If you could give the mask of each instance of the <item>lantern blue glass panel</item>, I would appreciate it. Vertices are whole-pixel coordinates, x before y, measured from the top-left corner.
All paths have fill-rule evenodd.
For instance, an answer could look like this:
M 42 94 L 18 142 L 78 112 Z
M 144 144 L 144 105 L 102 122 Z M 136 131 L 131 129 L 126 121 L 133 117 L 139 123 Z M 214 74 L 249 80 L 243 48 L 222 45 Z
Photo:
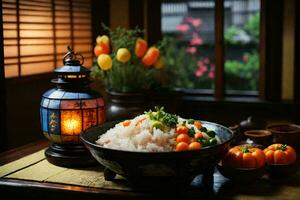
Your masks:
M 48 108 L 49 103 L 49 99 L 45 98 L 43 98 L 41 104 L 42 107 L 47 108 Z
M 49 103 L 48 108 L 51 109 L 59 109 L 60 107 L 60 102 L 62 101 L 58 100 L 50 100 Z
M 43 132 L 48 132 L 48 117 L 47 113 L 48 115 L 48 110 L 44 108 L 41 108 L 41 112 L 40 110 L 41 113 L 42 127 Z

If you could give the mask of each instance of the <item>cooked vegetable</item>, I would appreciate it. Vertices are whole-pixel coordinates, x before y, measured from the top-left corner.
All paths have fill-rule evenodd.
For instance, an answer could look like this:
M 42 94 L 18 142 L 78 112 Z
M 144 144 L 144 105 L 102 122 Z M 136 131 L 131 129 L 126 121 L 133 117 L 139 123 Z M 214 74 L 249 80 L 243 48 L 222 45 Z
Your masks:
M 178 142 L 180 143 L 177 143 L 176 147 L 176 151 L 184 151 L 188 150 L 189 145 L 187 143 L 183 142 Z
M 136 126 L 141 124 L 146 118 L 144 117 L 140 119 L 136 122 Z
M 210 131 L 207 131 L 207 135 L 212 138 L 215 137 L 216 133 L 212 130 L 208 130 Z
M 165 125 L 171 127 L 177 126 L 176 125 L 178 121 L 178 117 L 175 115 L 170 114 L 165 112 L 163 107 L 160 108 L 156 107 L 155 108 L 156 111 L 154 112 L 150 110 L 149 112 L 145 112 L 150 118 L 150 120 L 160 121 L 161 122 Z
M 126 120 L 122 122 L 122 125 L 125 127 L 130 125 L 131 123 L 131 121 L 130 120 Z
M 201 143 L 197 142 L 193 142 L 189 144 L 188 149 L 191 150 L 196 150 L 201 149 L 202 146 Z
M 158 121 L 152 121 L 151 127 L 154 128 L 154 127 L 158 129 L 161 129 L 162 130 L 164 126 L 162 122 Z
M 190 137 L 194 137 L 195 131 L 193 127 L 189 129 L 188 130 L 188 134 Z
M 265 157 L 266 155 L 266 160 L 268 164 L 290 164 L 296 161 L 296 152 L 292 147 L 285 144 L 273 144 L 271 145 L 265 149 L 264 148 Z
M 216 145 L 217 143 L 217 139 L 215 138 L 210 138 L 209 140 L 209 144 L 212 145 Z
M 202 125 L 200 121 L 195 121 L 194 124 L 194 126 L 198 128 L 200 130 L 202 127 Z
M 207 128 L 205 127 L 201 127 L 200 131 L 205 132 L 207 132 Z
M 205 147 L 210 145 L 209 140 L 208 140 L 204 138 L 201 138 L 197 140 L 203 145 L 201 146 Z
M 194 124 L 195 120 L 193 119 L 189 119 L 188 122 L 188 124 Z
M 188 134 L 189 129 L 185 126 L 178 126 L 176 129 L 176 133 L 179 134 Z
M 195 139 L 197 140 L 201 138 L 203 138 L 203 134 L 201 133 L 196 133 L 194 136 Z
M 264 153 L 261 149 L 254 147 L 250 146 L 240 145 L 241 146 L 236 146 L 230 149 L 225 156 L 223 160 L 223 165 L 235 168 L 259 168 L 264 166 L 266 162 L 265 154 Z
M 180 134 L 176 137 L 176 141 L 177 143 L 181 142 L 190 143 L 190 137 L 186 134 Z
M 144 113 L 149 116 L 150 121 L 152 130 L 154 128 L 162 130 L 176 128 L 175 130 L 177 134 L 176 141 L 177 145 L 176 145 L 176 149 L 183 149 L 187 147 L 183 144 L 180 143 L 184 142 L 188 145 L 193 143 L 189 149 L 199 149 L 208 146 L 216 145 L 219 142 L 216 138 L 216 133 L 212 130 L 207 130 L 207 128 L 202 125 L 201 121 L 197 120 L 189 119 L 184 119 L 172 114 L 165 112 L 163 107 L 159 108 L 160 107 L 155 107 L 155 111 L 150 110 L 150 111 Z M 137 124 L 139 123 L 141 122 L 137 122 Z M 200 148 L 199 147 L 200 144 Z

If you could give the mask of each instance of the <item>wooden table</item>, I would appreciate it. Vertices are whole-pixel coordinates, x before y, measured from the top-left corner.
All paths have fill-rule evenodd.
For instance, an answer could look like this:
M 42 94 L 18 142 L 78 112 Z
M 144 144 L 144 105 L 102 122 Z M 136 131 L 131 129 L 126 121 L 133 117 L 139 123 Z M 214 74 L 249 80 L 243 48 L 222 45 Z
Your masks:
M 45 159 L 43 150 L 49 145 L 46 141 L 40 141 L 0 154 L 0 194 L 9 197 L 20 197 L 23 199 L 84 199 L 153 199 L 157 198 L 162 199 L 162 197 L 168 199 L 226 199 L 249 200 L 254 199 L 258 200 L 263 199 L 270 199 L 274 200 L 281 199 L 300 199 L 300 171 L 294 176 L 287 180 L 272 180 L 265 176 L 253 183 L 249 184 L 234 183 L 223 177 L 217 170 L 214 174 L 214 184 L 213 191 L 209 192 L 205 190 L 201 182 L 201 176 L 197 176 L 190 186 L 186 189 L 178 188 L 174 188 L 166 190 L 152 191 L 150 187 L 147 191 L 134 189 L 129 186 L 125 179 L 119 177 L 113 182 L 104 180 L 103 173 L 103 167 L 99 165 L 94 167 L 79 169 L 72 169 L 64 168 L 52 165 Z

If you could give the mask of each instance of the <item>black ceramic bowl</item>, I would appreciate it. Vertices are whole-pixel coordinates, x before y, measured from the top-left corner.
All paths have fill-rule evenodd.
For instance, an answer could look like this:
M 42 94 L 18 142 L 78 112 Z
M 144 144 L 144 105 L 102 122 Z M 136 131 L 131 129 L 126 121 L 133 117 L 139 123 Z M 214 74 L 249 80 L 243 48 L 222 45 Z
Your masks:
M 242 183 L 247 183 L 255 181 L 262 177 L 266 172 L 266 168 L 265 166 L 260 168 L 234 168 L 225 166 L 224 167 L 220 161 L 217 165 L 217 168 L 220 173 L 225 177 L 233 181 L 236 181 Z
M 131 182 L 144 182 L 148 180 L 157 180 L 161 181 L 166 180 L 171 183 L 173 179 L 187 179 L 192 180 L 196 175 L 205 173 L 207 170 L 212 169 L 228 150 L 230 141 L 233 139 L 233 132 L 229 129 L 223 126 L 214 123 L 202 121 L 203 125 L 209 129 L 214 130 L 221 140 L 221 144 L 203 148 L 195 151 L 175 152 L 140 152 L 128 151 L 105 148 L 95 143 L 96 140 L 109 129 L 113 127 L 118 121 L 110 122 L 88 129 L 80 135 L 80 138 L 96 160 L 111 171 L 124 177 Z M 111 175 L 106 175 L 107 179 Z
M 298 170 L 300 165 L 300 161 L 298 157 L 297 160 L 294 162 L 290 164 L 285 165 L 283 164 L 278 164 L 268 165 L 267 167 L 267 171 L 271 178 L 278 179 L 284 179 L 289 178 L 295 174 L 296 174 Z

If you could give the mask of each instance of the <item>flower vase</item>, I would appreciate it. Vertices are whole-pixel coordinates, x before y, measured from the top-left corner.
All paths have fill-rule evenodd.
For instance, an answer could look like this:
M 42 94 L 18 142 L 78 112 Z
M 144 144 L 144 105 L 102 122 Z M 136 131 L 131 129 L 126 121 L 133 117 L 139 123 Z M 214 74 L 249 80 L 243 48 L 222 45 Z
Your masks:
M 143 94 L 141 93 L 120 92 L 107 91 L 108 97 L 108 105 L 107 103 L 106 113 L 107 121 L 121 120 L 125 119 L 129 119 L 134 117 L 143 113 L 145 109 L 145 98 Z

